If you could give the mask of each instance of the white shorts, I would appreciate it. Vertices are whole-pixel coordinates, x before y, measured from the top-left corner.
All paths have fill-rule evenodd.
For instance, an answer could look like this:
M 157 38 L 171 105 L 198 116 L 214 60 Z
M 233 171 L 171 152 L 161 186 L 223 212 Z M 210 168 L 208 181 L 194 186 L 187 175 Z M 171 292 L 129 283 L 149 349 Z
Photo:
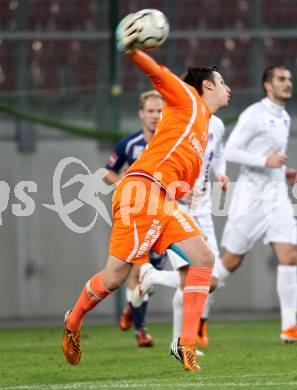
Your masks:
M 236 254 L 245 254 L 262 238 L 264 244 L 275 243 L 288 243 L 296 245 L 297 241 L 297 226 L 292 205 L 288 197 L 284 196 L 276 207 L 269 207 L 269 201 L 263 201 L 263 196 L 256 192 L 248 198 L 242 197 L 239 202 L 239 188 L 235 197 L 234 193 L 229 211 L 228 219 L 223 233 L 221 245 L 226 248 L 229 252 Z M 242 213 L 243 208 L 246 212 Z
M 218 277 L 218 262 L 221 262 L 216 238 L 215 234 L 214 227 L 211 215 L 205 215 L 197 217 L 192 215 L 191 217 L 195 222 L 202 232 L 207 238 L 206 242 L 215 255 L 215 264 L 213 270 L 212 276 L 219 278 Z M 177 270 L 185 266 L 188 266 L 189 264 L 172 250 L 168 248 L 167 254 L 173 268 Z

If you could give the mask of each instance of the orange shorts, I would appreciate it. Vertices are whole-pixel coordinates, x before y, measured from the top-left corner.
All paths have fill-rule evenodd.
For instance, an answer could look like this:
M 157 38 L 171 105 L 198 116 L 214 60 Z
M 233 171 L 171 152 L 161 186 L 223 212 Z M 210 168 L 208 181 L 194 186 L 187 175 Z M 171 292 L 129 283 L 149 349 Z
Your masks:
M 166 196 L 166 191 L 153 181 L 147 178 L 135 175 L 123 178 L 119 185 L 116 189 L 113 198 L 112 208 L 113 216 L 113 222 L 109 250 L 109 254 L 117 257 L 122 260 L 133 263 L 144 263 L 148 261 L 148 256 L 150 249 L 161 254 L 172 244 L 197 235 L 202 235 L 201 231 L 190 217 L 180 209 L 177 203 Z

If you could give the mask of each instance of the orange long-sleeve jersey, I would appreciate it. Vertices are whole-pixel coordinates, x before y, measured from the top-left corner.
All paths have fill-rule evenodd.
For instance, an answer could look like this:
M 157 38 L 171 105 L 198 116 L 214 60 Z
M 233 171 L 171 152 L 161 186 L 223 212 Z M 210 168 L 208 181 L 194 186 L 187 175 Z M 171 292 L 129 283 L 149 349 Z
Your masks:
M 196 89 L 184 82 L 166 68 L 157 64 L 154 60 L 142 51 L 135 51 L 129 56 L 132 60 L 150 79 L 154 87 L 164 97 L 164 108 L 154 136 L 139 159 L 131 165 L 127 172 L 129 174 L 141 173 L 153 177 L 171 192 L 174 197 L 178 199 L 193 186 L 200 173 L 204 154 L 208 138 L 208 123 L 211 114 Z

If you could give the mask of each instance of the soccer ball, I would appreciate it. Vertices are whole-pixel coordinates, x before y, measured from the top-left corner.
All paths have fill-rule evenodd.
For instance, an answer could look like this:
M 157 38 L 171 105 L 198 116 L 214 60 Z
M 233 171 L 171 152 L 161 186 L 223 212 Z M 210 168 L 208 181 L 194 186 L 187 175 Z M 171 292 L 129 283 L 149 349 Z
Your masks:
M 165 41 L 168 36 L 169 32 L 169 25 L 168 21 L 166 17 L 161 11 L 154 9 L 144 9 L 134 14 L 134 20 L 136 21 L 138 36 L 137 40 L 139 47 L 146 49 L 158 47 Z

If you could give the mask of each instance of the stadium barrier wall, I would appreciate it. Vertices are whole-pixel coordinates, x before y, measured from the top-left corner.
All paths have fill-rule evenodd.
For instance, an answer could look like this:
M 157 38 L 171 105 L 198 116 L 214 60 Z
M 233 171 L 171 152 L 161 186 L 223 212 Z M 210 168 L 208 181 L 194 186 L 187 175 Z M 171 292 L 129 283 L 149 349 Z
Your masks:
M 71 306 L 86 280 L 95 272 L 103 267 L 106 258 L 110 228 L 99 216 L 95 225 L 88 233 L 78 234 L 71 231 L 65 226 L 56 212 L 44 208 L 42 204 L 53 204 L 53 185 L 52 181 L 54 170 L 61 159 L 71 156 L 82 160 L 89 168 L 92 173 L 104 166 L 112 149 L 112 144 L 105 144 L 100 148 L 97 141 L 72 137 L 68 139 L 39 140 L 35 153 L 19 153 L 14 141 L 0 142 L 0 151 L 1 180 L 8 182 L 11 190 L 7 209 L 1 212 L 2 222 L 0 239 L 1 249 L 0 294 L 1 319 L 45 317 L 62 316 L 65 310 Z M 214 312 L 276 309 L 278 304 L 275 288 L 275 274 L 276 266 L 269 248 L 257 246 L 247 258 L 244 265 L 227 283 L 226 287 L 217 293 Z M 37 191 L 29 194 L 35 201 L 35 209 L 31 215 L 15 217 L 12 212 L 12 204 L 21 204 L 14 194 L 15 186 L 21 181 L 33 181 L 37 183 Z M 156 296 L 151 299 L 149 312 L 171 317 L 171 301 L 174 291 L 163 287 L 158 287 Z M 73 218 L 76 223 L 90 223 L 95 211 L 85 204 L 81 209 L 75 212 Z M 114 297 L 110 297 L 94 312 L 103 317 L 114 315 Z M 77 198 L 81 184 L 75 184 L 63 191 L 64 203 Z M 297 166 L 297 158 L 295 153 L 297 142 L 295 137 L 289 145 L 289 166 Z M 71 165 L 61 179 L 63 184 L 77 173 L 84 173 L 82 167 Z M 216 227 L 220 238 L 225 217 L 216 217 Z M 109 209 L 111 200 L 109 196 L 105 201 Z M 231 167 L 231 176 L 236 174 L 235 168 Z

